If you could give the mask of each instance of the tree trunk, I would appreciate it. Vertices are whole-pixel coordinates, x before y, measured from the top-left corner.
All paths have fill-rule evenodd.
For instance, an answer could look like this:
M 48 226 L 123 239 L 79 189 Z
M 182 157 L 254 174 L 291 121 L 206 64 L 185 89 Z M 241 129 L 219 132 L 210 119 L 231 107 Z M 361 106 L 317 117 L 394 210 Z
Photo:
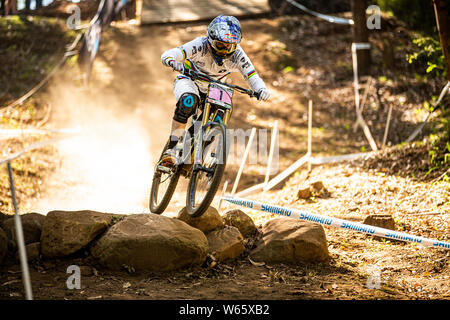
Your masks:
M 432 0 L 434 6 L 436 18 L 437 26 L 439 31 L 440 39 L 441 44 L 446 63 L 447 78 L 450 82 L 450 4 L 445 0 Z
M 368 36 L 367 21 L 366 12 L 367 4 L 367 0 L 351 0 L 351 6 L 353 14 L 354 25 L 353 28 L 353 37 L 355 43 L 369 43 Z M 370 64 L 371 62 L 370 49 L 361 49 L 357 51 L 358 67 L 358 73 L 361 75 L 367 75 L 369 70 Z

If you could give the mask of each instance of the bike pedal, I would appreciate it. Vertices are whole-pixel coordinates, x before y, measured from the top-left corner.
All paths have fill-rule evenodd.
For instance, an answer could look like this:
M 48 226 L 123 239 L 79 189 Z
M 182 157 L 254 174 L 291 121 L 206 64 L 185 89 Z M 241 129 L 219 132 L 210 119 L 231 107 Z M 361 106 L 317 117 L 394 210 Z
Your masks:
M 159 165 L 157 166 L 157 170 L 162 172 L 170 174 L 172 171 L 171 169 L 165 166 Z

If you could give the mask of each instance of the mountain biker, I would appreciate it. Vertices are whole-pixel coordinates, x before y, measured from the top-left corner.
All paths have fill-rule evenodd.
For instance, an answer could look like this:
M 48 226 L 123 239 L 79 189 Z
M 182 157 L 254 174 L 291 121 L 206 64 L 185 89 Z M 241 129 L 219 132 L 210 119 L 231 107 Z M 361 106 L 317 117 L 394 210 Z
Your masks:
M 177 77 L 174 83 L 173 90 L 177 101 L 173 119 L 168 147 L 161 158 L 161 164 L 170 166 L 176 163 L 176 153 L 175 148 L 180 137 L 176 133 L 184 132 L 188 119 L 192 116 L 201 100 L 201 96 L 205 94 L 208 88 L 208 83 L 200 80 L 193 80 L 182 74 L 185 66 L 205 74 L 217 80 L 225 80 L 230 73 L 239 71 L 247 81 L 252 89 L 257 93 L 258 100 L 268 101 L 270 94 L 263 81 L 256 71 L 252 63 L 239 44 L 242 39 L 240 21 L 232 16 L 219 15 L 209 24 L 206 37 L 199 37 L 178 47 L 168 50 L 161 55 L 162 64 L 176 71 L 181 72 Z

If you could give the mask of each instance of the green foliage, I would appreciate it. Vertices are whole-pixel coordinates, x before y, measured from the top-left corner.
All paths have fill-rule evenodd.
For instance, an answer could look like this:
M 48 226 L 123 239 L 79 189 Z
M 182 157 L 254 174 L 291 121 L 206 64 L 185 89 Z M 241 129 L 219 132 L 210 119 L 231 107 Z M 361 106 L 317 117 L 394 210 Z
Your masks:
M 413 40 L 413 41 L 420 49 L 420 50 L 411 54 L 407 54 L 407 59 L 410 64 L 416 61 L 424 63 L 426 66 L 426 73 L 431 73 L 433 76 L 444 77 L 446 76 L 446 69 L 445 60 L 440 42 L 436 40 L 431 37 L 420 37 Z
M 450 168 L 450 109 L 444 109 L 440 118 L 439 123 L 435 127 L 434 133 L 430 135 L 430 142 L 432 147 L 430 151 L 429 151 L 431 167 L 429 173 L 433 171 L 443 169 Z
M 63 20 L 57 20 L 34 16 L 9 16 L 7 17 L 0 17 L 0 55 L 1 59 L 0 70 L 0 99 L 0 106 L 15 99 L 23 94 L 39 82 L 55 65 L 55 61 L 59 60 L 65 50 L 65 45 L 74 39 L 74 32 L 68 31 Z
M 115 215 L 111 218 L 111 220 L 108 226 L 110 227 L 115 224 L 123 220 L 125 216 Z
M 446 74 L 446 65 L 436 25 L 436 20 L 432 3 L 430 0 L 377 0 L 376 2 L 384 12 L 386 11 L 403 21 L 411 28 L 418 31 L 419 36 L 412 41 L 418 48 L 415 52 L 406 56 L 407 61 L 411 64 L 415 64 L 422 66 L 425 75 L 423 76 L 416 73 L 415 78 L 419 81 L 427 81 L 429 77 L 439 77 L 445 80 Z M 429 152 L 431 166 L 428 173 L 438 170 L 450 168 L 450 110 L 443 110 L 436 125 L 434 127 L 434 132 L 430 136 L 431 149 Z M 431 112 L 433 108 L 431 103 L 425 102 L 425 108 Z M 449 179 L 445 174 L 444 179 Z M 442 106 L 446 105 L 443 101 Z
M 376 4 L 379 5 L 382 10 L 389 12 L 406 23 L 412 28 L 430 35 L 435 35 L 437 32 L 434 10 L 431 0 L 375 0 Z

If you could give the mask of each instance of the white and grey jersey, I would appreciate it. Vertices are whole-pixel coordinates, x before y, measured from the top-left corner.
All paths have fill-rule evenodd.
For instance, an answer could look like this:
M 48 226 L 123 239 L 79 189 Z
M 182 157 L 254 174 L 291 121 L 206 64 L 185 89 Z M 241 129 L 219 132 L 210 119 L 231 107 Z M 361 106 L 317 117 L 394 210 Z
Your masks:
M 180 62 L 184 62 L 187 58 L 193 63 L 195 68 L 200 72 L 208 75 L 217 80 L 225 80 L 228 75 L 232 72 L 240 72 L 253 91 L 257 92 L 263 88 L 266 88 L 265 84 L 256 71 L 251 61 L 246 54 L 243 49 L 239 46 L 234 54 L 229 58 L 224 60 L 223 66 L 219 66 L 214 60 L 208 48 L 208 41 L 206 37 L 199 37 L 179 47 L 168 50 L 162 54 L 161 59 L 162 63 L 168 66 L 170 62 L 174 60 Z M 208 84 L 199 80 L 194 81 L 202 92 L 206 92 Z M 180 79 L 187 78 L 181 74 L 176 79 Z

